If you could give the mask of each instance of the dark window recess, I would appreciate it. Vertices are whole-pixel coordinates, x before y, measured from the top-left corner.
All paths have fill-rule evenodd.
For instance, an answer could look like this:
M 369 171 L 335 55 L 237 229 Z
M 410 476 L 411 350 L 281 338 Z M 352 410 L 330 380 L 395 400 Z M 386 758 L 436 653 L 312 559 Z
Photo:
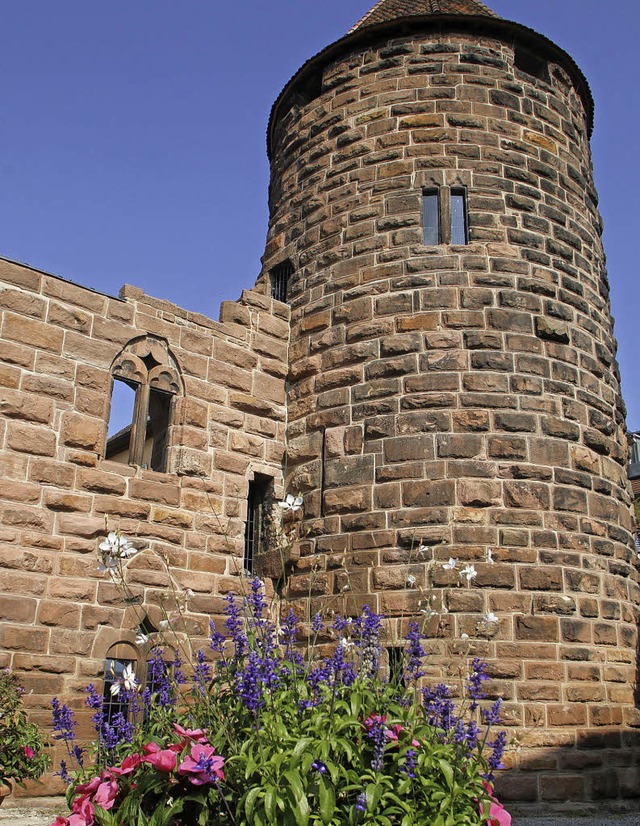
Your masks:
M 244 555 L 243 562 L 243 573 L 247 576 L 252 576 L 255 571 L 256 556 L 265 548 L 266 540 L 266 528 L 265 523 L 267 512 L 267 503 L 272 497 L 273 480 L 269 477 L 256 474 L 255 480 L 249 482 L 249 487 L 247 505 L 247 520 L 245 530 Z
M 514 65 L 516 69 L 541 80 L 549 83 L 550 79 L 548 62 L 544 59 L 527 50 L 516 46 L 514 54 Z
M 288 259 L 275 267 L 270 271 L 271 291 L 271 295 L 273 299 L 286 303 L 287 301 L 289 280 L 294 272 L 293 264 Z
M 468 243 L 466 212 L 466 198 L 465 191 L 461 189 L 451 189 L 450 206 L 451 232 L 451 244 L 464 245 Z
M 405 685 L 403 668 L 404 662 L 403 648 L 401 647 L 396 646 L 387 648 L 389 667 L 389 682 L 398 685 L 403 686 Z
M 117 657 L 106 657 L 105 666 L 103 696 L 103 706 L 105 718 L 109 724 L 113 724 L 117 714 L 122 714 L 125 719 L 129 716 L 129 704 L 124 698 L 124 694 L 125 690 L 122 681 L 126 667 L 132 667 L 135 671 L 136 661 L 132 659 L 121 658 Z M 112 694 L 111 689 L 115 684 L 120 684 L 120 688 L 117 694 Z

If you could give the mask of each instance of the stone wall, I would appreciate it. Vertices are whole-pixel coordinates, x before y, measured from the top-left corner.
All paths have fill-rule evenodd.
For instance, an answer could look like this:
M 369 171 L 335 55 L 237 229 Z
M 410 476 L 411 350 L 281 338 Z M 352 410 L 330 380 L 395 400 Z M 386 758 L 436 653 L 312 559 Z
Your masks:
M 509 773 L 503 793 L 508 799 L 551 800 L 638 793 L 612 766 L 630 759 L 637 778 L 637 755 L 608 755 L 601 747 L 627 744 L 625 732 L 640 723 L 634 700 L 639 590 L 632 544 L 623 406 L 620 391 L 584 102 L 561 63 L 550 62 L 548 80 L 537 79 L 514 67 L 514 37 L 468 34 L 452 22 L 401 35 L 376 29 L 367 42 L 344 39 L 340 55 L 303 68 L 304 79 L 322 71 L 322 89 L 308 102 L 288 91 L 274 108 L 272 134 L 271 226 L 265 257 L 265 273 L 287 257 L 293 263 L 291 368 L 288 398 L 288 488 L 304 491 L 307 538 L 289 593 L 303 608 L 351 611 L 366 603 L 386 614 L 389 645 L 396 644 L 410 615 L 437 608 L 427 627 L 434 638 L 434 676 L 457 654 L 482 656 L 491 662 L 491 696 L 504 696 L 506 718 L 519 747 L 510 757 L 512 767 L 536 769 L 536 775 Z M 421 213 L 422 193 L 452 187 L 467 192 L 469 244 L 425 246 Z M 441 565 L 450 557 L 475 565 L 478 575 L 469 586 Z M 482 620 L 491 611 L 499 622 Z
M 115 642 L 135 640 L 139 611 L 124 606 L 114 585 L 98 570 L 97 543 L 105 533 L 105 517 L 143 550 L 129 564 L 129 582 L 157 628 L 160 593 L 169 585 L 161 554 L 168 560 L 179 587 L 194 592 L 188 604 L 193 633 L 208 633 L 209 618 L 221 614 L 224 595 L 237 588 L 243 560 L 248 482 L 257 472 L 274 478 L 276 493 L 282 495 L 287 350 L 289 337 L 288 307 L 254 291 L 245 291 L 239 301 L 223 303 L 219 323 L 126 286 L 119 300 L 21 265 L 0 259 L 0 666 L 11 666 L 21 675 L 35 719 L 48 724 L 50 697 L 56 694 L 82 709 L 81 688 L 102 675 L 106 653 Z M 169 440 L 168 473 L 160 473 L 104 459 L 114 358 L 128 341 L 148 334 L 165 341 L 181 372 L 184 391 L 176 400 Z

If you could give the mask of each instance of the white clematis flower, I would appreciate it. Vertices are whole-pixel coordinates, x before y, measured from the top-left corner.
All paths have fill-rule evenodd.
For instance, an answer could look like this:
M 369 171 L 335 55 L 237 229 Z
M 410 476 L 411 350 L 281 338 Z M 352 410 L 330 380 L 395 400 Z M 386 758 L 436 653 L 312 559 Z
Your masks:
M 448 562 L 447 562 L 443 564 L 443 568 L 446 570 L 455 570 L 457 567 L 458 562 L 458 558 L 449 558 Z
M 406 579 L 406 583 L 409 588 L 413 587 L 416 583 L 417 581 L 415 576 L 410 574 L 409 574 Z
M 100 543 L 99 548 L 104 554 L 112 557 L 124 559 L 135 555 L 137 551 L 126 537 L 117 532 L 111 531 L 103 542 Z
M 466 578 L 467 582 L 469 583 L 477 576 L 477 572 L 473 564 L 467 564 L 464 569 L 459 572 L 459 576 Z
M 126 691 L 134 691 L 138 684 L 133 667 L 130 663 L 124 668 L 121 679 L 111 685 L 110 690 L 111 696 L 117 696 L 123 687 Z
M 284 500 L 277 503 L 285 512 L 289 511 L 296 512 L 302 508 L 303 504 L 303 498 L 300 496 L 295 496 L 288 494 Z

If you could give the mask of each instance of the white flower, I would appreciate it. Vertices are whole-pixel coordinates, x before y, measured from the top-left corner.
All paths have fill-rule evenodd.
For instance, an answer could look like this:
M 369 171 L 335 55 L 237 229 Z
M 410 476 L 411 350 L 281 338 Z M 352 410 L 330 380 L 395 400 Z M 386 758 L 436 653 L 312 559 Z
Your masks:
M 126 558 L 134 555 L 138 552 L 132 545 L 128 539 L 118 532 L 111 531 L 103 542 L 100 543 L 99 548 L 107 556 L 119 558 Z
M 448 562 L 447 562 L 443 564 L 443 568 L 446 570 L 454 570 L 457 568 L 458 560 L 457 558 L 449 558 Z
M 289 511 L 296 512 L 302 508 L 303 504 L 303 498 L 300 496 L 295 496 L 288 494 L 284 500 L 277 503 L 285 512 Z
M 138 685 L 133 666 L 130 664 L 123 669 L 122 677 L 111 685 L 110 690 L 111 696 L 117 696 L 119 693 L 122 686 L 127 691 L 134 691 Z
M 169 627 L 169 620 L 165 619 L 164 619 L 159 622 L 159 628 L 162 630 L 167 630 Z
M 135 640 L 136 644 L 140 646 L 146 645 L 149 641 L 149 636 L 141 632 L 136 636 Z
M 406 582 L 409 588 L 413 587 L 416 583 L 416 577 L 413 575 L 409 574 L 407 577 Z
M 469 635 L 466 633 L 462 633 L 461 635 L 461 639 L 463 640 L 467 640 L 469 639 Z
M 354 647 L 355 643 L 352 641 L 348 640 L 345 638 L 341 638 L 339 645 L 342 649 L 347 650 L 348 650 L 353 647 Z
M 475 567 L 471 564 L 467 564 L 463 570 L 459 572 L 459 576 L 465 578 L 469 584 L 477 575 Z
M 430 609 L 421 609 L 421 613 L 423 613 L 424 614 L 426 619 L 431 619 L 432 617 L 436 616 L 436 612 Z
M 497 623 L 499 622 L 499 618 L 495 613 L 491 612 L 488 613 L 483 616 L 483 621 L 488 624 L 493 623 Z
M 493 554 L 492 552 L 492 548 L 488 547 L 487 546 L 486 553 L 486 562 L 490 564 L 494 564 Z

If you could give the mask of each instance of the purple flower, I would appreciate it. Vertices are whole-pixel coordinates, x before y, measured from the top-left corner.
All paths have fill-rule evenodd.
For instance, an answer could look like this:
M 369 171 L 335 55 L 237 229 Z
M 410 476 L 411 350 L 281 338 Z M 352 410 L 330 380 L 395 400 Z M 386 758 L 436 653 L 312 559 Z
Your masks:
M 424 672 L 422 669 L 422 661 L 425 656 L 425 652 L 420 642 L 424 637 L 415 621 L 408 624 L 409 631 L 406 636 L 407 644 L 405 652 L 405 665 L 403 677 L 407 684 L 417 680 L 424 676 Z
M 474 658 L 471 665 L 472 672 L 467 682 L 467 696 L 471 699 L 470 710 L 475 710 L 478 706 L 478 700 L 483 699 L 485 695 L 482 689 L 482 683 L 490 678 L 486 673 L 487 665 L 478 658 Z
M 214 622 L 210 621 L 209 625 L 210 629 L 210 648 L 224 657 L 225 652 L 226 638 L 221 632 L 217 631 Z
M 371 715 L 366 719 L 364 724 L 367 731 L 367 737 L 373 742 L 373 751 L 371 763 L 371 768 L 375 771 L 381 771 L 383 767 L 385 747 L 388 741 L 386 719 L 386 715 Z
M 380 633 L 382 621 L 382 616 L 373 612 L 369 606 L 364 605 L 362 616 L 354 619 L 353 626 L 355 630 L 360 635 L 355 639 L 359 650 L 360 668 L 360 676 L 371 679 L 377 675 L 380 657 Z
M 407 750 L 405 756 L 405 760 L 403 770 L 407 775 L 411 779 L 415 778 L 415 773 L 417 758 L 417 753 L 415 749 L 411 748 Z
M 60 705 L 58 698 L 52 698 L 51 702 L 53 721 L 53 730 L 58 733 L 54 735 L 54 739 L 61 740 L 67 742 L 75 740 L 75 728 L 77 724 L 73 717 L 73 712 L 67 704 Z
M 502 701 L 501 699 L 497 699 L 493 704 L 491 708 L 482 710 L 482 718 L 484 723 L 489 726 L 497 724 L 500 722 L 500 712 Z
M 244 631 L 244 627 L 242 619 L 240 615 L 240 610 L 235 601 L 233 594 L 229 593 L 226 598 L 226 605 L 225 612 L 227 615 L 224 625 L 230 633 L 234 645 L 235 655 L 235 659 L 239 659 L 248 651 L 248 640 Z
M 324 624 L 320 613 L 319 612 L 314 615 L 312 622 L 312 630 L 314 634 L 318 634 L 324 629 Z
M 493 778 L 493 773 L 498 769 L 504 768 L 504 764 L 502 762 L 502 758 L 505 750 L 507 735 L 506 731 L 500 731 L 496 737 L 496 739 L 488 744 L 492 748 L 492 752 L 487 761 L 490 770 L 485 776 L 487 780 L 491 781 Z
M 212 678 L 212 671 L 210 665 L 207 663 L 205 655 L 201 648 L 196 651 L 196 664 L 194 670 L 194 681 L 196 684 L 199 691 L 203 694 L 207 694 L 207 687 Z
M 366 794 L 363 790 L 358 796 L 356 800 L 355 807 L 357 811 L 364 812 L 366 811 Z
M 322 762 L 316 759 L 311 765 L 312 769 L 320 774 L 325 774 L 327 771 L 327 766 Z

